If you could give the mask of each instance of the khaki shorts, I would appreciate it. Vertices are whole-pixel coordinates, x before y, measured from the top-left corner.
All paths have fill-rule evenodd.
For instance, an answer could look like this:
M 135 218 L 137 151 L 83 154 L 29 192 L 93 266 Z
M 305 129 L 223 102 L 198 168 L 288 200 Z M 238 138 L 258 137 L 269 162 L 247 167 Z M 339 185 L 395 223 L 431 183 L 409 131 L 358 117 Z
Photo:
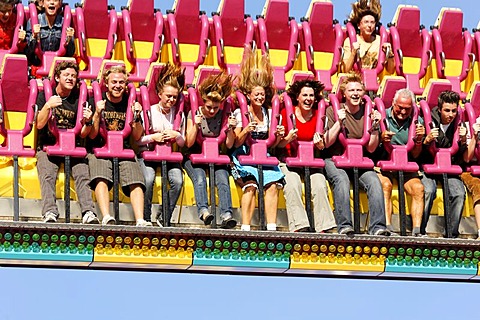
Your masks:
M 144 192 L 145 190 L 145 181 L 140 167 L 136 160 L 132 159 L 133 160 L 119 160 L 119 171 L 120 183 L 123 192 L 126 196 L 130 196 L 130 185 L 139 184 Z M 87 156 L 90 174 L 90 187 L 93 191 L 98 183 L 98 179 L 102 179 L 107 180 L 109 189 L 111 189 L 113 185 L 113 160 L 109 159 L 100 159 L 92 154 L 88 154 Z

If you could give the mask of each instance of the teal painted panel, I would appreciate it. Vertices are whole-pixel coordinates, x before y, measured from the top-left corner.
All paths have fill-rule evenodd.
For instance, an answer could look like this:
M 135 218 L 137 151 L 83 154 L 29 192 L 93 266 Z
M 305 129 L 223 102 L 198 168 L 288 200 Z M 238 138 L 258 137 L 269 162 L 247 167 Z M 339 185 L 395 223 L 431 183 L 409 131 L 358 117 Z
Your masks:
M 32 252 L 28 253 L 22 252 L 12 252 L 0 252 L 0 264 L 2 259 L 9 260 L 23 260 L 46 261 L 62 261 L 69 262 L 67 261 L 76 262 L 93 262 L 93 254 L 82 254 L 60 253 L 50 253 Z
M 193 261 L 193 266 L 207 266 L 230 267 L 236 267 L 259 268 L 266 268 L 289 269 L 289 261 L 279 261 L 257 260 L 247 260 L 227 258 L 227 259 L 223 258 L 219 259 L 213 258 L 199 258 L 194 256 Z
M 477 268 L 475 267 L 465 268 L 451 267 L 445 266 L 447 267 L 435 266 L 436 267 L 430 266 L 415 266 L 411 265 L 409 266 L 405 265 L 401 266 L 393 265 L 386 264 L 385 272 L 407 273 L 405 274 L 412 273 L 437 274 L 460 275 L 473 275 L 471 276 L 477 275 Z

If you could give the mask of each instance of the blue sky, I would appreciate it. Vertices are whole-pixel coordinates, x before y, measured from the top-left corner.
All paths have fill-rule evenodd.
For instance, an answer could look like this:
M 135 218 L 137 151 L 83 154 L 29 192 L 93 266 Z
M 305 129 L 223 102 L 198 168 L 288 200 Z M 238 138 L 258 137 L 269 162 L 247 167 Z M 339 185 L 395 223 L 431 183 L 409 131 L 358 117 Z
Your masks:
M 116 319 L 145 319 L 149 316 L 165 319 L 293 319 L 403 319 L 458 319 L 479 317 L 475 304 L 480 288 L 479 284 L 428 282 L 355 280 L 339 279 L 267 277 L 131 272 L 69 270 L 55 269 L 0 268 L 0 320 L 16 320 L 33 319 L 37 320 Z M 423 22 L 427 27 L 433 24 L 441 7 L 459 7 L 464 11 L 465 26 L 470 30 L 477 25 L 480 15 L 477 3 L 472 0 L 446 0 L 410 1 L 384 0 L 382 22 L 386 24 L 393 16 L 398 4 L 415 4 L 421 8 Z M 298 19 L 304 15 L 309 4 L 308 0 L 291 0 L 291 14 Z M 334 1 L 336 18 L 342 22 L 350 11 L 350 0 Z M 260 0 L 246 0 L 246 12 L 254 16 L 261 13 L 264 2 Z M 217 8 L 219 0 L 202 0 L 202 9 L 209 13 Z M 173 0 L 157 0 L 155 5 L 164 11 L 172 6 Z M 109 0 L 119 10 L 126 0 Z

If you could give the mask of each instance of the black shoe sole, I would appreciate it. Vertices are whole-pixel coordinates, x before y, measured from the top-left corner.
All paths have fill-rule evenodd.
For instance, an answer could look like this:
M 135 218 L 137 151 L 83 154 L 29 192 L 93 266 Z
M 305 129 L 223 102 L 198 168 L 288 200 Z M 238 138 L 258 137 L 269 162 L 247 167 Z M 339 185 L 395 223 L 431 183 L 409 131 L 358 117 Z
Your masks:
M 236 227 L 237 223 L 237 221 L 231 218 L 229 219 L 225 219 L 227 220 L 222 221 L 221 228 L 224 229 L 232 229 Z
M 205 219 L 202 218 L 203 221 L 206 226 L 211 224 L 214 218 L 214 216 L 212 214 L 208 214 L 210 215 L 207 215 Z

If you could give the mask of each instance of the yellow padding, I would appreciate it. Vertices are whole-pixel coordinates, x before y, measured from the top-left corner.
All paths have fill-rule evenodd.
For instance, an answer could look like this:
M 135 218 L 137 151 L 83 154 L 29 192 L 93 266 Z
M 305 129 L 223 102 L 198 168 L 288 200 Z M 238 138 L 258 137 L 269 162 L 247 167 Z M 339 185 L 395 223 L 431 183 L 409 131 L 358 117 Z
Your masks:
M 288 61 L 288 56 L 289 52 L 286 50 L 274 49 L 270 49 L 269 52 L 270 59 L 272 66 L 279 66 L 283 67 Z
M 19 196 L 23 198 L 34 199 L 41 199 L 40 188 L 37 172 L 36 168 L 28 170 L 24 170 L 20 168 L 19 171 Z M 13 163 L 9 163 L 11 165 L 0 168 L 0 197 L 13 197 Z
M 226 63 L 231 64 L 241 64 L 244 50 L 243 46 L 242 48 L 227 46 L 224 49 L 225 59 Z M 215 49 L 215 53 L 216 55 L 216 51 Z
M 359 272 L 374 272 L 376 273 L 383 272 L 385 267 L 384 263 L 370 264 L 357 263 L 353 262 L 347 263 L 342 263 L 336 262 L 332 263 L 324 262 L 326 263 L 318 262 L 299 262 L 291 261 L 290 265 L 290 269 L 322 270 L 342 271 Z
M 21 112 L 9 111 L 4 113 L 4 121 L 6 129 L 16 130 L 20 130 L 24 128 L 26 119 L 26 112 Z M 24 139 L 24 145 L 33 149 L 36 145 L 36 131 L 34 127 L 31 132 Z M 4 142 L 3 136 L 0 136 L 0 144 Z
M 421 58 L 408 57 L 404 57 L 403 62 L 403 69 L 404 73 L 409 74 L 418 74 L 420 70 L 421 62 Z
M 108 41 L 104 39 L 87 39 L 86 41 L 86 45 L 87 55 L 91 57 L 102 57 L 104 56 Z
M 146 255 L 142 250 L 137 250 L 131 249 L 127 251 L 123 249 L 118 250 L 114 249 L 109 249 L 113 252 L 107 252 L 107 249 L 99 250 L 96 248 L 94 252 L 94 262 L 128 263 L 137 264 L 149 264 L 172 265 L 192 265 L 192 253 L 184 251 L 181 255 L 178 251 L 172 252 L 168 251 L 168 255 L 164 255 L 159 251 L 153 253 L 148 250 Z
M 448 76 L 456 76 L 460 75 L 462 71 L 463 61 L 461 60 L 457 60 L 447 59 L 445 63 L 446 67 L 445 68 L 445 75 Z
M 314 55 L 314 65 L 316 70 L 329 70 L 331 67 L 333 59 L 333 53 L 325 52 L 315 52 Z
M 179 44 L 179 48 L 180 58 L 182 62 L 195 62 L 198 58 L 200 46 L 199 45 L 185 44 Z

